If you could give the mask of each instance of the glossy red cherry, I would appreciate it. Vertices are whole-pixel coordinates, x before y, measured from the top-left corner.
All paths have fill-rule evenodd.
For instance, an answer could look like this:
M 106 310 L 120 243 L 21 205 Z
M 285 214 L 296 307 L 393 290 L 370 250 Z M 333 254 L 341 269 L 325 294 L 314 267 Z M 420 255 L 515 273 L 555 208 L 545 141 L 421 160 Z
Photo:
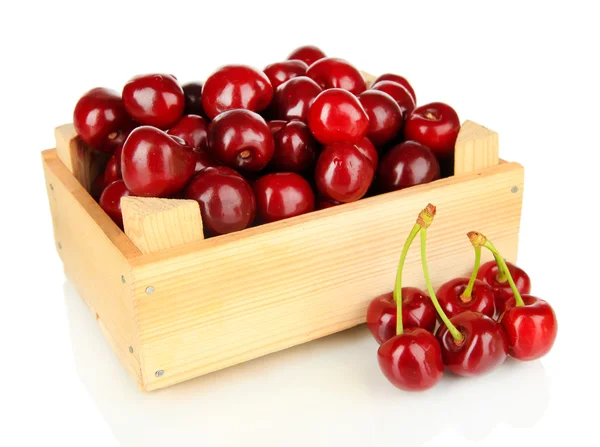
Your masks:
M 385 92 L 391 96 L 398 104 L 405 119 L 415 108 L 415 100 L 407 88 L 402 85 L 392 81 L 379 81 L 371 87 L 371 89 Z
M 202 107 L 202 100 L 201 102 L 203 83 L 201 82 L 190 82 L 182 85 L 182 89 L 184 93 L 185 101 L 184 115 L 198 115 L 204 117 L 206 117 L 205 113 Z
M 430 182 L 440 178 L 440 169 L 439 164 L 434 154 L 426 147 L 415 142 L 407 141 L 396 146 L 386 153 L 379 166 L 378 173 L 378 185 L 383 192 L 388 192 L 402 189 L 416 185 Z
M 181 139 L 170 135 L 154 127 L 148 126 L 141 126 L 132 131 L 123 146 L 121 157 L 121 167 L 123 179 L 127 187 L 134 196 L 168 197 L 182 189 L 194 173 L 195 161 L 194 151 Z
M 309 184 L 304 178 L 297 174 L 289 172 L 267 174 L 257 180 L 254 186 L 254 190 L 256 199 L 258 219 L 265 223 L 277 221 L 314 211 L 315 200 L 313 191 Z
M 376 90 L 367 90 L 359 95 L 358 98 L 369 118 L 369 124 L 367 136 L 375 146 L 381 147 L 395 139 L 399 134 L 402 129 L 403 123 L 403 116 L 402 111 L 394 99 L 388 94 L 382 91 Z
M 123 218 L 121 209 L 120 200 L 122 197 L 131 195 L 131 192 L 127 188 L 125 184 L 122 180 L 117 180 L 106 187 L 100 196 L 99 203 L 101 207 L 120 228 L 123 228 Z
M 358 149 L 368 158 L 372 165 L 374 170 L 376 171 L 378 166 L 379 156 L 377 151 L 375 147 L 372 143 L 367 137 L 363 137 L 360 141 L 355 144 Z
M 470 278 L 454 278 L 441 286 L 436 293 L 436 295 L 442 308 L 448 317 L 451 318 L 456 315 L 467 310 L 478 312 L 493 318 L 495 313 L 495 305 L 494 294 L 492 288 L 482 281 L 478 280 L 475 281 L 472 289 L 471 296 L 467 298 L 462 296 L 469 284 Z
M 90 188 L 90 194 L 94 200 L 98 202 L 102 193 L 106 187 L 107 185 L 104 180 L 104 173 L 100 173 L 94 180 Z
M 257 171 L 262 169 L 270 162 L 274 152 L 274 143 L 272 134 L 265 120 L 255 112 L 243 109 L 237 109 L 225 112 L 216 117 L 209 127 L 208 140 L 210 153 L 219 161 L 230 167 L 250 171 Z
M 288 122 L 283 120 L 272 120 L 267 122 L 267 124 L 273 136 L 274 136 L 286 126 Z
M 502 314 L 506 308 L 507 301 L 514 300 L 514 296 L 508 280 L 500 281 L 499 269 L 495 261 L 490 261 L 481 265 L 478 271 L 477 278 L 490 285 L 494 292 L 496 308 L 498 315 Z M 506 262 L 507 266 L 519 293 L 522 294 L 529 294 L 531 291 L 531 280 L 527 273 L 522 269 L 512 263 Z
M 424 105 L 414 109 L 406 119 L 404 130 L 404 135 L 407 140 L 413 140 L 422 144 L 429 148 L 439 157 L 450 157 L 454 152 L 454 148 L 457 137 L 460 130 L 460 122 L 457 114 L 452 107 L 443 103 L 437 102 Z
M 273 101 L 273 114 L 276 119 L 288 121 L 295 119 L 301 120 L 307 123 L 309 108 L 315 99 L 323 90 L 311 79 L 305 76 L 299 76 L 288 81 L 280 85 L 276 90 Z
M 381 345 L 378 350 L 378 363 L 383 373 L 391 383 L 402 390 L 411 391 L 422 391 L 433 387 L 442 377 L 444 368 L 440 346 L 436 338 L 428 331 L 418 328 L 406 329 L 403 334 L 395 336 Z
M 288 60 L 300 60 L 304 62 L 309 66 L 319 59 L 326 57 L 325 53 L 317 47 L 310 45 L 298 47 L 288 56 Z
M 288 60 L 282 62 L 274 63 L 267 66 L 263 71 L 269 79 L 274 89 L 283 83 L 293 78 L 306 75 L 306 73 L 308 66 L 305 62 L 298 60 Z
M 324 197 L 319 196 L 317 199 L 316 205 L 316 209 L 320 210 L 343 204 L 340 202 Z
M 335 143 L 325 147 L 318 159 L 315 171 L 315 180 L 317 188 L 321 195 L 340 202 L 351 202 L 360 199 L 367 191 L 373 179 L 374 171 L 372 163 L 355 144 L 347 143 Z
M 555 313 L 550 305 L 545 301 L 530 295 L 522 295 L 525 306 L 516 306 L 514 302 L 509 302 L 506 311 L 500 316 L 499 321 L 506 331 L 509 345 L 509 355 L 521 360 L 535 360 L 547 354 L 552 347 L 556 338 L 558 326 Z
M 435 329 L 437 318 L 437 313 L 428 295 L 420 289 L 412 287 L 402 287 L 402 317 L 404 328 L 421 328 L 431 332 Z M 397 311 L 396 303 L 393 298 L 393 292 L 389 292 L 378 297 L 372 300 L 368 307 L 366 320 L 368 328 L 374 337 L 380 344 L 385 342 L 396 335 Z
M 412 96 L 416 105 L 417 100 L 415 92 L 413 88 L 409 82 L 403 77 L 395 74 L 387 73 L 377 77 L 373 83 L 374 85 L 381 81 L 392 81 L 397 83 L 405 87 Z
M 207 132 L 208 124 L 205 119 L 198 115 L 185 115 L 172 127 L 166 132 L 170 135 L 173 135 L 183 139 L 193 150 L 205 150 L 208 148 L 207 139 Z
M 450 319 L 463 336 L 463 340 L 459 342 L 455 341 L 446 326 L 442 325 L 437 332 L 437 337 L 440 342 L 444 364 L 452 373 L 463 376 L 473 376 L 485 373 L 504 362 L 508 352 L 508 340 L 505 332 L 501 325 L 489 317 L 480 313 L 466 310 Z
M 103 88 L 94 88 L 83 95 L 76 104 L 73 115 L 74 128 L 81 139 L 92 148 L 109 153 L 113 153 L 117 147 L 124 142 L 131 129 L 135 126 L 125 109 L 121 96 L 115 91 Z
M 275 150 L 270 166 L 278 171 L 285 171 L 301 173 L 306 171 L 314 166 L 316 160 L 318 145 L 308 127 L 304 122 L 298 121 L 291 121 L 275 134 L 274 138 Z
M 362 93 L 366 88 L 366 83 L 361 73 L 353 66 L 348 62 L 343 59 L 328 57 L 319 60 L 309 66 L 306 75 L 312 79 L 324 89 L 329 89 L 334 88 L 347 90 L 355 95 Z
M 208 167 L 214 167 L 219 165 L 216 160 L 212 157 L 208 151 L 204 149 L 205 150 L 195 150 L 194 152 L 195 160 L 195 164 L 194 173 L 197 173 Z
M 227 65 L 220 68 L 208 77 L 204 84 L 202 92 L 202 106 L 209 119 L 213 120 L 218 115 L 223 112 L 234 109 L 245 109 L 255 112 L 259 112 L 265 109 L 271 101 L 273 94 L 273 88 L 268 78 L 264 73 L 245 65 Z
M 111 157 L 108 161 L 104 173 L 104 184 L 108 185 L 112 183 L 117 180 L 122 179 L 121 162 L 121 156 L 123 145 L 120 145 L 115 151 Z
M 252 189 L 248 183 L 239 173 L 228 167 L 219 166 L 217 167 L 208 167 L 194 176 L 187 186 L 184 193 L 185 198 L 195 200 L 199 203 L 204 228 L 211 234 L 224 234 L 239 231 L 250 226 L 254 220 L 256 211 L 256 203 Z
M 358 143 L 366 134 L 369 126 L 369 119 L 363 107 L 354 95 L 343 89 L 334 88 L 324 91 L 317 96 L 310 107 L 308 117 L 308 124 L 315 138 L 323 144 L 329 144 L 340 142 Z
M 122 94 L 124 104 L 128 114 L 142 125 L 148 125 L 163 129 L 167 129 L 176 123 L 183 114 L 185 106 L 185 98 L 184 93 L 174 76 L 166 74 L 149 74 L 132 77 L 125 85 Z

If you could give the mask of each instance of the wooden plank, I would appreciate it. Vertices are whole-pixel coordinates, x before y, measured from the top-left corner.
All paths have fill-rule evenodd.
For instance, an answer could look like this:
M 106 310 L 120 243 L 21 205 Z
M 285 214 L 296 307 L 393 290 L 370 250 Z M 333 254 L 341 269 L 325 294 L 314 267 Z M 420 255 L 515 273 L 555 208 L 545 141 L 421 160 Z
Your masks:
M 374 197 L 282 221 L 132 259 L 131 263 L 136 280 L 134 287 L 140 342 L 142 346 L 144 389 L 149 390 L 160 388 L 342 330 L 364 322 L 367 305 L 373 297 L 392 289 L 399 251 L 418 213 L 429 201 L 438 207 L 438 215 L 430 230 L 429 258 L 432 274 L 437 285 L 454 276 L 468 274 L 473 262 L 472 248 L 466 237 L 467 231 L 478 230 L 490 237 L 508 261 L 516 261 L 523 189 L 523 168 L 515 163 L 507 163 L 481 172 L 443 179 L 432 183 Z M 407 284 L 424 287 L 418 253 L 415 247 L 408 257 L 405 275 Z M 484 260 L 491 259 L 486 252 Z
M 364 71 L 360 71 L 360 72 L 365 80 L 368 89 L 369 88 L 370 88 L 377 77 L 369 73 Z
M 488 168 L 493 167 L 499 164 L 499 153 L 498 134 L 495 132 L 471 121 L 467 120 L 462 124 L 455 146 L 455 163 L 454 174 L 458 175 L 466 173 L 475 172 Z
M 134 197 L 129 196 L 121 198 L 121 208 L 123 215 L 125 233 L 140 250 L 144 254 L 152 253 L 169 248 L 176 247 L 194 241 L 203 239 L 203 232 L 202 221 L 198 202 L 191 200 L 165 199 Z

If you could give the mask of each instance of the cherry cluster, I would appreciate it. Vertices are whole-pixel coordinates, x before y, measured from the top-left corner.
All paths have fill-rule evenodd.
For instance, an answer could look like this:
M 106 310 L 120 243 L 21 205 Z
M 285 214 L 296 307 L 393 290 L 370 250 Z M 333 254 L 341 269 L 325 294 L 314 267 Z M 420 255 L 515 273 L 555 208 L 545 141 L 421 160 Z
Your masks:
M 276 221 L 370 196 L 433 181 L 452 172 L 454 145 L 461 125 L 456 112 L 444 103 L 433 103 L 417 107 L 414 89 L 402 75 L 386 74 L 376 79 L 369 88 L 361 72 L 345 60 L 329 57 L 313 45 L 297 48 L 285 61 L 268 65 L 262 72 L 246 65 L 228 65 L 219 68 L 203 82 L 193 82 L 181 85 L 172 74 L 151 74 L 136 76 L 126 83 L 121 94 L 105 88 L 92 89 L 80 98 L 74 110 L 74 126 L 81 139 L 92 148 L 110 154 L 104 173 L 94 180 L 91 193 L 116 223 L 122 227 L 121 197 L 129 195 L 148 197 L 184 198 L 198 200 L 206 233 L 210 236 L 238 231 L 253 225 Z
M 481 233 L 469 231 L 468 236 L 475 250 L 475 264 L 470 278 L 456 278 L 445 283 L 435 292 L 431 284 L 426 258 L 426 235 L 436 213 L 435 207 L 429 204 L 420 214 L 406 241 L 400 257 L 394 291 L 372 299 L 367 312 L 367 324 L 373 336 L 379 342 L 378 359 L 381 370 L 391 383 L 401 389 L 411 391 L 425 390 L 434 386 L 441 378 L 445 367 L 452 373 L 462 376 L 473 376 L 485 373 L 504 362 L 508 354 L 519 360 L 535 360 L 550 352 L 557 334 L 557 320 L 552 307 L 545 301 L 530 295 L 531 281 L 525 271 L 505 261 L 492 243 Z M 421 244 L 421 259 L 427 292 L 417 288 L 402 286 L 402 271 L 411 243 L 419 233 Z M 490 249 L 495 259 L 480 266 L 482 248 Z

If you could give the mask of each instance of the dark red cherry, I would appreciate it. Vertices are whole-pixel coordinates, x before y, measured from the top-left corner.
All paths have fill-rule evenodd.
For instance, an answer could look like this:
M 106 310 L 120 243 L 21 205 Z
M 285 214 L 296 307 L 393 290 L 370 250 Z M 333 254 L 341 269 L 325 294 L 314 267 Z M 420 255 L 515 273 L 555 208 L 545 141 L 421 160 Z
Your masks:
M 284 126 L 274 137 L 275 151 L 270 166 L 278 171 L 285 171 L 301 173 L 306 171 L 314 166 L 317 154 L 318 144 L 312 135 L 309 128 L 304 122 L 298 121 L 291 121 Z
M 367 137 L 363 137 L 360 141 L 355 144 L 358 149 L 369 159 L 375 171 L 377 170 L 378 163 L 379 157 L 378 153 L 375 147 Z
M 230 168 L 222 166 L 208 167 L 194 176 L 187 186 L 184 193 L 185 198 L 195 200 L 199 203 L 204 228 L 213 234 L 224 234 L 239 231 L 250 226 L 254 220 L 256 211 L 256 203 L 252 189 L 246 180 L 238 173 Z
M 112 154 L 118 146 L 122 144 L 131 130 L 135 125 L 127 113 L 121 97 L 117 92 L 104 88 L 94 88 L 83 95 L 76 104 L 73 115 L 74 128 L 79 136 L 86 144 L 95 149 Z
M 205 119 L 198 115 L 185 115 L 172 127 L 168 131 L 167 133 L 181 138 L 194 150 L 205 150 L 208 148 L 207 141 L 207 132 L 208 124 Z
M 402 85 L 392 81 L 379 81 L 371 87 L 371 89 L 385 92 L 391 96 L 398 104 L 405 118 L 415 109 L 415 100 L 407 88 Z
M 316 209 L 320 210 L 343 204 L 340 202 L 324 197 L 319 196 L 317 199 L 316 205 Z
M 415 92 L 413 88 L 409 82 L 404 77 L 394 74 L 387 73 L 377 77 L 373 83 L 373 85 L 381 81 L 392 81 L 397 83 L 405 87 L 409 92 L 412 96 L 416 105 L 417 101 Z
M 482 281 L 476 279 L 472 291 L 471 296 L 468 298 L 462 296 L 468 285 L 470 278 L 454 278 L 441 286 L 436 293 L 439 302 L 448 317 L 451 318 L 456 315 L 467 310 L 478 312 L 493 318 L 495 313 L 495 304 L 493 291 L 491 287 Z
M 122 180 L 117 180 L 106 187 L 100 196 L 99 203 L 101 207 L 120 228 L 123 228 L 123 218 L 121 209 L 120 200 L 122 197 L 131 195 L 131 192 L 127 188 L 125 184 Z
M 499 270 L 495 261 L 490 261 L 481 265 L 477 275 L 477 278 L 490 285 L 494 292 L 496 308 L 498 315 L 502 314 L 506 308 L 507 302 L 511 300 L 514 302 L 514 296 L 508 280 L 499 281 Z M 522 269 L 512 263 L 506 262 L 510 273 L 517 288 L 520 294 L 529 294 L 531 291 L 531 280 L 527 273 Z
M 280 220 L 296 216 L 310 212 L 314 210 L 315 201 L 314 194 L 310 185 L 304 178 L 297 174 L 289 172 L 267 174 L 257 180 L 254 186 L 254 190 L 257 204 L 257 212 L 259 220 L 266 223 Z
M 369 124 L 367 136 L 376 147 L 381 147 L 394 140 L 399 134 L 402 129 L 403 123 L 403 116 L 402 111 L 394 99 L 388 94 L 382 91 L 376 90 L 367 90 L 358 96 L 360 102 L 368 116 L 369 120 Z
M 267 122 L 267 124 L 273 136 L 274 136 L 286 126 L 288 122 L 283 120 L 272 120 Z
M 140 124 L 153 126 L 162 129 L 168 129 L 182 117 L 185 106 L 185 99 L 184 92 L 174 76 L 166 74 L 148 74 L 133 77 L 125 84 L 122 94 L 124 104 L 128 114 Z
M 300 60 L 304 62 L 309 66 L 319 59 L 326 57 L 325 53 L 317 47 L 310 45 L 298 47 L 288 56 L 288 60 Z
M 205 148 L 204 150 L 195 150 L 194 152 L 195 160 L 195 164 L 194 173 L 197 173 L 208 167 L 214 167 L 219 165 Z
M 255 112 L 259 112 L 265 109 L 271 101 L 273 94 L 273 88 L 268 78 L 264 73 L 245 65 L 227 65 L 220 68 L 208 77 L 204 84 L 202 92 L 202 106 L 209 119 L 213 120 L 218 115 L 223 112 L 234 109 L 245 109 Z
M 203 83 L 201 82 L 190 82 L 182 85 L 182 89 L 184 93 L 185 101 L 184 115 L 198 115 L 204 117 L 206 117 L 205 113 L 202 107 L 202 100 L 201 102 Z
M 225 112 L 216 117 L 210 125 L 208 133 L 208 141 L 210 153 L 220 162 L 230 167 L 250 171 L 259 171 L 269 163 L 274 153 L 274 143 L 272 134 L 264 119 L 256 113 L 245 109 L 237 109 Z
M 457 137 L 460 130 L 460 122 L 457 114 L 452 107 L 443 103 L 437 102 L 424 105 L 414 109 L 407 118 L 405 123 L 404 134 L 406 139 L 418 142 L 428 147 L 439 157 L 450 157 L 454 152 L 454 148 Z
M 411 141 L 407 141 L 394 147 L 382 158 L 378 171 L 378 185 L 383 192 L 388 192 L 403 189 L 408 187 L 433 181 L 440 178 L 440 169 L 439 164 L 434 154 L 426 147 L 422 145 Z
M 366 88 L 366 83 L 364 78 L 358 70 L 348 62 L 343 59 L 328 57 L 319 60 L 309 66 L 306 75 L 312 79 L 324 89 L 337 88 L 346 90 L 355 95 L 362 93 Z
M 274 63 L 267 66 L 263 71 L 269 79 L 274 89 L 283 83 L 293 78 L 306 75 L 308 65 L 302 61 L 298 60 L 288 60 L 282 62 Z
M 309 108 L 315 99 L 323 90 L 311 79 L 305 76 L 299 76 L 288 81 L 280 85 L 276 90 L 272 104 L 274 117 L 279 120 L 289 121 L 296 119 L 308 122 L 308 114 Z
M 122 179 L 121 164 L 121 156 L 123 145 L 120 145 L 115 151 L 111 157 L 108 161 L 104 173 L 104 184 L 108 185 L 112 183 L 117 180 Z
M 102 193 L 106 187 L 107 185 L 104 180 L 104 173 L 100 173 L 94 180 L 90 188 L 90 194 L 95 201 L 98 202 Z

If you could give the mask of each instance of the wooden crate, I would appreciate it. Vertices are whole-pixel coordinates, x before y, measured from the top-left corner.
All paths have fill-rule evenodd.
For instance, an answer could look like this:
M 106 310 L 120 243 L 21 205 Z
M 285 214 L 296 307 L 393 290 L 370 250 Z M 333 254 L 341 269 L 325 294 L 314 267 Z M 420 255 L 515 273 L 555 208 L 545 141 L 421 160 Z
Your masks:
M 430 230 L 429 261 L 436 286 L 453 276 L 469 274 L 474 255 L 465 233 L 476 228 L 490 237 L 509 261 L 516 261 L 523 189 L 523 168 L 518 164 L 498 160 L 498 134 L 467 120 L 463 125 L 456 146 L 455 175 L 432 183 L 381 195 L 203 241 L 200 214 L 196 201 L 131 198 L 123 201 L 126 234 L 108 217 L 88 193 L 91 181 L 105 160 L 88 149 L 76 135 L 71 124 L 56 128 L 57 147 L 42 154 L 57 249 L 68 277 L 91 310 L 110 345 L 141 390 L 154 390 L 365 323 L 367 305 L 373 297 L 392 290 L 400 249 L 418 213 L 429 201 L 438 207 L 438 216 Z M 424 287 L 418 251 L 415 247 L 408 256 L 405 274 L 406 284 Z

